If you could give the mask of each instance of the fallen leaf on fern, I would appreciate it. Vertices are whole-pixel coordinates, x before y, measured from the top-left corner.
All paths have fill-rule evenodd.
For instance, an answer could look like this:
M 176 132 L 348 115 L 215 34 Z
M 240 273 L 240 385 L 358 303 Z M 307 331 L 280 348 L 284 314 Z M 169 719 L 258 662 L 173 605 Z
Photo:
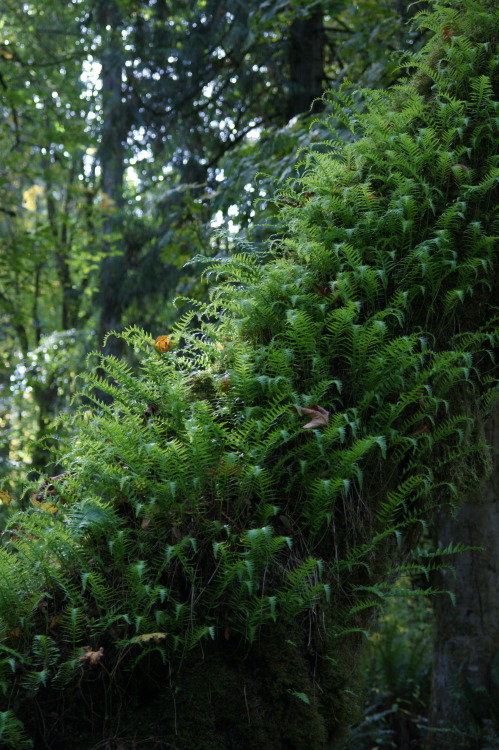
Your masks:
M 154 633 L 144 634 L 136 637 L 132 639 L 132 642 L 138 643 L 139 642 L 158 642 L 167 637 L 168 633 L 164 632 L 156 632 Z
M 316 404 L 312 404 L 310 408 L 300 407 L 291 407 L 291 411 L 303 415 L 310 416 L 311 420 L 303 426 L 303 429 L 312 429 L 320 427 L 327 426 L 329 422 L 329 417 L 330 413 L 322 407 Z
M 8 506 L 12 503 L 12 499 L 13 499 L 9 493 L 5 490 L 0 490 L 0 503 Z
M 49 513 L 55 516 L 58 512 L 59 508 L 50 502 L 41 502 L 37 500 L 32 496 L 30 499 L 31 504 L 38 509 Z
M 104 648 L 100 647 L 97 651 L 93 651 L 90 646 L 84 646 L 83 649 L 84 653 L 78 657 L 81 662 L 87 661 L 91 664 L 94 665 L 100 662 L 103 657 L 104 652 Z
M 153 346 L 158 353 L 162 353 L 170 351 L 174 345 L 172 340 L 168 335 L 163 335 L 157 337 L 153 344 Z
M 225 374 L 221 377 L 220 381 L 221 391 L 226 392 L 230 389 L 231 385 L 231 378 L 229 374 Z

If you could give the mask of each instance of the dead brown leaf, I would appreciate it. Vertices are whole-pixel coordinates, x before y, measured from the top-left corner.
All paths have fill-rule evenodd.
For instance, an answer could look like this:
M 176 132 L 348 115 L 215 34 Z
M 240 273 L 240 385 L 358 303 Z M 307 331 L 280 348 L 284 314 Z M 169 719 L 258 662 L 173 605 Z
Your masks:
M 133 638 L 133 642 L 148 642 L 152 641 L 156 643 L 167 637 L 168 633 L 164 632 L 156 632 L 154 633 L 150 633 L 137 636 Z
M 94 665 L 100 662 L 103 657 L 104 652 L 104 648 L 100 647 L 97 651 L 93 651 L 90 646 L 84 646 L 83 649 L 84 653 L 78 657 L 81 662 L 87 661 L 91 664 Z
M 301 407 L 297 408 L 292 406 L 292 411 L 311 417 L 311 420 L 303 426 L 303 429 L 312 429 L 327 426 L 329 422 L 329 417 L 330 413 L 322 407 L 316 404 L 312 404 L 310 408 Z

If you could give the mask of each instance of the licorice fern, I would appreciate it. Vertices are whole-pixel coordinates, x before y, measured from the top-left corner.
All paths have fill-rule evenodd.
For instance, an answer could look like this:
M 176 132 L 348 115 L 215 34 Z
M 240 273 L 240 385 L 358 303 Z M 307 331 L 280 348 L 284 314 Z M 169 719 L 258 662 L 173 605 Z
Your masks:
M 105 651 L 108 680 L 156 655 L 181 684 L 180 662 L 226 640 L 257 650 L 273 629 L 300 630 L 304 650 L 312 640 L 331 669 L 340 637 L 365 631 L 396 570 L 406 570 L 423 524 L 435 507 L 453 503 L 467 487 L 466 466 L 487 470 L 478 427 L 498 388 L 493 356 L 499 337 L 494 301 L 499 295 L 497 276 L 497 102 L 499 58 L 492 39 L 478 34 L 482 17 L 467 0 L 457 16 L 447 2 L 420 17 L 437 35 L 422 53 L 408 59 L 416 76 L 385 92 L 341 93 L 331 105 L 334 117 L 355 132 L 357 141 L 343 145 L 333 131 L 331 147 L 305 154 L 300 177 L 283 187 L 281 207 L 289 232 L 276 240 L 265 259 L 244 252 L 208 266 L 207 273 L 218 280 L 209 302 L 179 322 L 171 334 L 174 348 L 157 352 L 149 335 L 133 327 L 122 335 L 140 360 L 138 372 L 112 356 L 94 355 L 95 369 L 84 374 L 79 407 L 71 420 L 75 441 L 62 459 L 67 471 L 27 511 L 12 519 L 0 557 L 1 684 L 25 685 L 31 692 L 81 683 Z M 344 674 L 335 681 L 337 695 L 349 687 Z M 15 651 L 22 669 L 10 666 Z M 454 23 L 456 34 L 441 31 Z

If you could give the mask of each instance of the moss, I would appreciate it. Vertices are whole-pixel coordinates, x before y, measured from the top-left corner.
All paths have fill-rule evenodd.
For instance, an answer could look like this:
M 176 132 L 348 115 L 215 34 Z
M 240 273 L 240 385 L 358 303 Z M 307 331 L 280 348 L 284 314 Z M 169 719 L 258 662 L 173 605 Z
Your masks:
M 317 633 L 318 642 L 305 643 L 302 623 L 287 627 L 267 628 L 251 648 L 236 638 L 210 643 L 190 654 L 173 678 L 169 669 L 155 658 L 147 662 L 117 690 L 106 681 L 102 672 L 92 684 L 82 684 L 78 690 L 67 692 L 65 698 L 66 723 L 51 725 L 44 736 L 39 736 L 35 744 L 49 743 L 51 750 L 87 750 L 95 744 L 107 742 L 111 748 L 133 736 L 136 748 L 152 746 L 167 750 L 291 750 L 328 750 L 332 740 L 339 739 L 357 716 L 357 704 L 354 697 L 353 669 L 358 657 L 359 636 L 352 636 L 349 646 L 331 651 L 334 642 L 324 639 L 324 633 Z M 59 695 L 45 693 L 40 704 L 36 698 L 26 705 L 23 718 L 33 737 L 37 737 L 36 718 L 40 711 L 57 710 Z
M 214 379 L 212 373 L 199 371 L 191 374 L 188 382 L 191 394 L 194 400 L 205 400 L 210 401 L 214 399 L 216 395 L 216 391 Z

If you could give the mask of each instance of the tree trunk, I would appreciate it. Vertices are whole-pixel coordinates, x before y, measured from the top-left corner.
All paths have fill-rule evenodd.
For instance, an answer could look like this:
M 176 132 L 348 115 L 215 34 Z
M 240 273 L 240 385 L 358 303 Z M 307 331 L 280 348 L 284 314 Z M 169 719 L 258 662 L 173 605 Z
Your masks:
M 108 254 L 101 263 L 99 291 L 97 301 L 100 308 L 99 333 L 101 341 L 109 330 L 120 330 L 123 310 L 122 288 L 126 272 L 126 266 L 121 255 L 114 252 L 117 248 L 116 237 L 123 230 L 123 209 L 124 199 L 123 192 L 126 140 L 130 126 L 127 102 L 123 101 L 122 80 L 124 62 L 119 31 L 121 18 L 118 5 L 115 1 L 101 0 L 99 10 L 99 21 L 103 43 L 100 61 L 102 66 L 101 76 L 102 80 L 103 121 L 101 133 L 100 160 L 104 199 L 110 203 L 111 212 L 103 227 L 108 238 L 103 241 Z M 115 340 L 106 350 L 118 356 L 121 352 L 119 342 Z
M 435 527 L 436 541 L 440 548 L 461 542 L 470 547 L 479 547 L 484 549 L 467 551 L 455 557 L 455 576 L 451 570 L 439 571 L 435 576 L 434 584 L 455 594 L 456 602 L 453 607 L 448 596 L 442 595 L 434 598 L 434 652 L 432 706 L 432 717 L 434 726 L 453 728 L 478 743 L 466 747 L 481 747 L 484 722 L 490 721 L 494 704 L 498 706 L 499 692 L 498 665 L 499 651 L 499 454 L 499 407 L 497 403 L 485 427 L 485 439 L 493 448 L 493 471 L 485 487 L 477 486 L 474 495 L 460 509 L 455 519 L 442 511 Z M 449 746 L 455 747 L 455 734 Z
M 43 726 L 43 737 L 39 735 L 38 715 L 32 707 L 23 719 L 35 739 L 35 747 L 67 750 L 69 738 L 72 750 L 87 750 L 93 746 L 112 750 L 130 750 L 141 747 L 162 750 L 330 750 L 332 743 L 340 742 L 349 724 L 359 719 L 355 688 L 356 658 L 362 636 L 354 633 L 340 641 L 326 638 L 310 621 L 310 629 L 302 624 L 275 625 L 262 631 L 256 643 L 249 646 L 227 630 L 225 637 L 205 643 L 187 654 L 179 671 L 173 674 L 153 653 L 123 686 L 119 696 L 110 689 L 104 671 L 92 681 L 65 693 L 65 721 Z M 60 704 L 60 693 L 53 693 L 54 714 Z M 50 704 L 46 697 L 44 709 Z
M 290 92 L 287 105 L 287 117 L 291 118 L 298 114 L 308 112 L 314 100 L 322 95 L 323 91 L 324 71 L 324 43 L 323 12 L 320 8 L 307 18 L 298 18 L 294 20 L 291 27 L 289 55 L 290 75 Z
M 56 380 L 52 374 L 47 383 L 38 382 L 33 385 L 33 397 L 38 410 L 36 435 L 31 455 L 31 468 L 40 472 L 55 473 L 54 466 L 56 443 L 53 427 L 53 423 L 57 412 L 57 395 L 58 389 Z
M 1 364 L 0 373 L 0 480 L 8 475 L 10 467 L 10 411 L 12 407 L 10 391 L 10 369 L 3 355 L 0 360 Z

